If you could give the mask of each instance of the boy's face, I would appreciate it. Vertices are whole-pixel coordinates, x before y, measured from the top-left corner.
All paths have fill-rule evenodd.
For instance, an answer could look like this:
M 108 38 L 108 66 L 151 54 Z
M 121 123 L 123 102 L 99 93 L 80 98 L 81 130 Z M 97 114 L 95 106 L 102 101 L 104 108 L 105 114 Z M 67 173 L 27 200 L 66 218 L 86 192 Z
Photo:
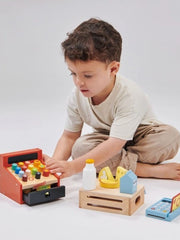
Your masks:
M 119 69 L 119 62 L 111 62 L 111 63 L 107 65 L 108 64 L 102 62 L 93 60 L 86 62 L 78 60 L 76 61 L 72 61 L 66 58 L 66 62 L 73 78 L 74 83 L 81 93 L 86 97 L 92 98 L 92 100 L 94 104 L 98 104 L 104 101 L 108 95 L 109 95 L 113 88 L 115 80 L 115 76 L 117 72 Z

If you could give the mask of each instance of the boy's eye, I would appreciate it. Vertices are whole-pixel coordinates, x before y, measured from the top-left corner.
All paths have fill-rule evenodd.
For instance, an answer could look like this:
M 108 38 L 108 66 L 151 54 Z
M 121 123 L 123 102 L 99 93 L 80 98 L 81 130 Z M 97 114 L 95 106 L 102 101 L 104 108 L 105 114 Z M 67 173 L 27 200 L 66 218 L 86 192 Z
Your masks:
M 91 75 L 84 75 L 85 78 L 91 78 L 93 76 Z
M 71 76 L 75 76 L 76 74 L 73 72 L 70 73 Z

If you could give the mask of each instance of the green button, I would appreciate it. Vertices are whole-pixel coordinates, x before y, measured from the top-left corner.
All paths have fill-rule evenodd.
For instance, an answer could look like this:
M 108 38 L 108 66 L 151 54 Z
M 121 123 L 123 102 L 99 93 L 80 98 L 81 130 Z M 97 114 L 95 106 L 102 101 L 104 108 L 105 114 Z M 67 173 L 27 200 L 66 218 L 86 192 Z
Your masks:
M 32 168 L 31 173 L 33 174 L 31 175 L 36 175 L 37 170 L 38 172 L 37 168 Z
M 14 162 L 12 165 L 12 170 L 14 170 L 14 172 L 17 166 L 16 162 L 15 164 Z

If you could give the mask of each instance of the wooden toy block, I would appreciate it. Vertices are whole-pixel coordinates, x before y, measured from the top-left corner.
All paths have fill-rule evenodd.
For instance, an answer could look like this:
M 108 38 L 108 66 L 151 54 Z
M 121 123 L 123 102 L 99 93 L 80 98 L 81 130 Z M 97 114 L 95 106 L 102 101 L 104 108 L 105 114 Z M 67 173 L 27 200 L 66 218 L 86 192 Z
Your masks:
M 120 192 L 119 188 L 113 189 L 109 189 L 100 187 L 98 182 L 95 190 L 92 190 L 88 191 L 83 189 L 80 189 L 79 194 L 79 207 L 82 208 L 94 210 L 102 211 L 127 215 L 132 215 L 144 202 L 144 186 L 142 185 L 137 185 L 137 191 L 133 194 L 120 193 Z

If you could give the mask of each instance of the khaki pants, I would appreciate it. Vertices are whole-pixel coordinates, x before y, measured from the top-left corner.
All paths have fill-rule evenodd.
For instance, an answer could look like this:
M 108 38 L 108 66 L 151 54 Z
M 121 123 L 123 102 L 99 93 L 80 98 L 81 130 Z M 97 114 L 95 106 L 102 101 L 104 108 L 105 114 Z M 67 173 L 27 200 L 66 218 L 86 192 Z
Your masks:
M 162 162 L 166 160 L 172 159 L 177 153 L 180 145 L 180 134 L 177 129 L 171 126 L 163 124 L 156 124 L 152 125 L 140 125 L 135 133 L 133 140 L 127 142 L 121 151 L 116 155 L 102 164 L 96 167 L 98 173 L 103 167 L 109 166 L 114 176 L 116 173 L 116 169 L 119 165 L 129 170 L 135 171 L 137 162 L 152 164 L 157 164 Z M 74 159 L 88 152 L 94 148 L 99 144 L 108 139 L 110 135 L 98 132 L 95 132 L 90 134 L 85 135 L 78 138 L 73 146 L 72 153 L 72 158 Z

